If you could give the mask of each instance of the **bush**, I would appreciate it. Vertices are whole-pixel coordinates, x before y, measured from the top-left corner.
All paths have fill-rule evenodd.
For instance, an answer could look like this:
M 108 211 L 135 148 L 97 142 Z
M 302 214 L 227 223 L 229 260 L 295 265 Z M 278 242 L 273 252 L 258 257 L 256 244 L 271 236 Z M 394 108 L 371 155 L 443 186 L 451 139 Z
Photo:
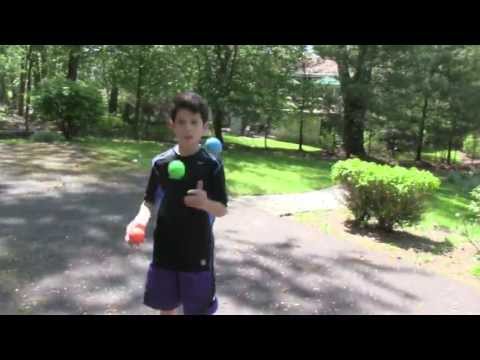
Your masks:
M 347 205 L 354 215 L 356 224 L 365 224 L 371 219 L 376 219 L 380 228 L 391 232 L 395 226 L 404 226 L 416 224 L 420 221 L 425 208 L 426 199 L 440 186 L 440 180 L 429 172 L 414 168 L 408 169 L 398 166 L 379 165 L 357 159 L 351 159 L 344 161 L 338 161 L 332 168 L 332 180 L 343 185 L 347 191 Z
M 83 132 L 85 133 L 98 122 L 105 110 L 105 106 L 100 92 L 95 88 L 81 81 L 76 81 L 60 78 L 56 78 L 42 82 L 41 86 L 33 93 L 33 105 L 34 109 L 44 120 L 51 121 L 55 121 L 67 140 L 69 140 Z
M 34 133 L 30 138 L 32 141 L 37 142 L 51 143 L 58 142 L 64 140 L 61 134 L 53 132 L 45 131 L 41 131 Z

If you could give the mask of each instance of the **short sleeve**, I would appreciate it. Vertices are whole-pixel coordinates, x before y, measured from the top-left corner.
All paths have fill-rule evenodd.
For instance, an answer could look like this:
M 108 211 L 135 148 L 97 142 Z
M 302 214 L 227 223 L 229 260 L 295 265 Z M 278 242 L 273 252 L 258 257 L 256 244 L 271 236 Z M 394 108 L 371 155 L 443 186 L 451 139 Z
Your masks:
M 151 170 L 149 178 L 144 196 L 144 200 L 149 203 L 151 204 L 155 204 L 155 198 L 157 189 L 160 185 L 160 179 L 158 171 L 154 165 Z
M 223 164 L 218 163 L 213 172 L 212 177 L 211 193 L 209 195 L 211 200 L 215 201 L 220 202 L 226 206 L 227 206 L 228 202 L 228 198 L 226 188 L 224 168 Z

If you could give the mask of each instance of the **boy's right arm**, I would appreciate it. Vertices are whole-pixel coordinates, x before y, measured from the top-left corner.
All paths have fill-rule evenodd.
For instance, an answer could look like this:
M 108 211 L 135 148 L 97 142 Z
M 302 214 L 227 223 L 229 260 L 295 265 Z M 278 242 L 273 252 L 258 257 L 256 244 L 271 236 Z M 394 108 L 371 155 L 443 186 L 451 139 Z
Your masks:
M 132 221 L 127 225 L 125 235 L 125 241 L 129 243 L 129 231 L 139 224 L 146 227 L 148 223 L 152 213 L 152 209 L 154 208 L 155 196 L 156 191 L 159 184 L 159 176 L 154 165 L 152 167 L 150 175 L 144 197 L 144 200 L 140 206 L 138 213 Z
M 128 235 L 131 229 L 138 225 L 141 225 L 146 228 L 147 225 L 151 216 L 153 205 L 146 201 L 143 201 L 141 205 L 138 213 L 132 221 L 127 225 L 125 235 L 125 241 L 129 243 L 129 235 Z

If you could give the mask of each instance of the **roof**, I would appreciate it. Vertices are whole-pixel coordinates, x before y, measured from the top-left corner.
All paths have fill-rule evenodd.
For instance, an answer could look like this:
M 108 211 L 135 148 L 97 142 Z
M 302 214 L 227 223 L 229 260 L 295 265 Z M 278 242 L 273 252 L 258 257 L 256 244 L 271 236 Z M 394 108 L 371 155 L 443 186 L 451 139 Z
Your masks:
M 338 77 L 338 67 L 337 63 L 333 60 L 329 59 L 325 59 L 317 55 L 313 54 L 308 54 L 303 61 L 298 64 L 295 73 L 296 76 L 302 76 L 307 75 L 311 77 Z M 305 64 L 305 69 L 304 71 L 303 64 Z

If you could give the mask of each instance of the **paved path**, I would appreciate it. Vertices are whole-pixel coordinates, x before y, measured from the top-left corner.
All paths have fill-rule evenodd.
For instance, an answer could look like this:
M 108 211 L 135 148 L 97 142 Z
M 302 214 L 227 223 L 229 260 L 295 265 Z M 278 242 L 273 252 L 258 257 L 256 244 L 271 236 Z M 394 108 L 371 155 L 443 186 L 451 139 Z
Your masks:
M 83 155 L 65 148 L 45 157 L 39 148 L 34 156 L 0 143 L 0 314 L 155 314 L 142 304 L 143 287 L 152 247 L 151 240 L 139 250 L 132 251 L 122 241 L 124 226 L 135 214 L 147 179 L 120 174 L 114 182 L 76 171 L 75 164 Z M 220 304 L 219 314 L 480 314 L 480 294 L 477 289 L 424 271 L 403 261 L 367 251 L 348 242 L 323 235 L 311 228 L 256 205 L 252 198 L 231 200 L 228 216 L 217 220 L 215 226 L 217 242 L 217 285 Z M 26 160 L 38 167 L 32 176 L 23 164 Z M 64 168 L 54 168 L 63 162 Z
M 273 215 L 282 216 L 290 215 L 296 213 L 322 209 L 334 209 L 343 204 L 344 192 L 340 187 L 334 185 L 334 187 L 306 193 L 293 194 L 277 195 L 249 196 L 245 196 L 241 198 L 242 203 L 248 206 L 254 206 L 262 209 Z

